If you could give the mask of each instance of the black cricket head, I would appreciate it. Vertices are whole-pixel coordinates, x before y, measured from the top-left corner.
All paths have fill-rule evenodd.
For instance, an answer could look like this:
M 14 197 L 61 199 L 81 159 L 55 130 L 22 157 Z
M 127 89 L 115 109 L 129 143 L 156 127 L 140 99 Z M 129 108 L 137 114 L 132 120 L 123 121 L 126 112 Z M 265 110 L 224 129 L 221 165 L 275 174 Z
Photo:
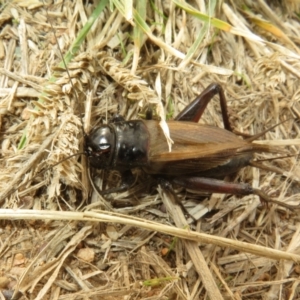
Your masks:
M 111 168 L 115 146 L 115 134 L 114 130 L 111 126 L 107 125 L 102 125 L 92 130 L 92 131 L 89 135 L 85 134 L 84 139 L 84 151 L 88 159 L 91 166 L 98 169 L 107 169 Z

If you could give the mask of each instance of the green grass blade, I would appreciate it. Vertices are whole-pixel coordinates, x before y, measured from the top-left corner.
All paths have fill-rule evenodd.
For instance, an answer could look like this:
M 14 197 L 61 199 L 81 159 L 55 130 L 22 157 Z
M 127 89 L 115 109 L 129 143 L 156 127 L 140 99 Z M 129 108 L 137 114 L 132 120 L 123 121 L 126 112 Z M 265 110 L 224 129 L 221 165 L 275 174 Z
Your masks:
M 195 54 L 199 48 L 204 39 L 207 34 L 210 27 L 210 23 L 211 19 L 210 15 L 212 15 L 214 11 L 216 5 L 216 1 L 210 1 L 210 4 L 208 9 L 209 11 L 209 15 L 207 19 L 207 21 L 205 21 L 198 35 L 198 36 L 191 47 L 189 49 L 186 56 L 182 62 L 180 63 L 179 68 L 182 68 L 188 64 Z
M 222 30 L 226 31 L 230 31 L 232 27 L 230 24 L 221 20 L 210 16 L 211 15 L 204 14 L 199 11 L 191 6 L 185 2 L 177 0 L 173 0 L 173 1 L 176 5 L 184 10 L 191 15 L 192 15 L 197 18 L 204 22 L 209 23 L 213 26 Z M 214 10 L 214 8 L 215 4 L 212 4 L 210 8 L 210 10 Z
M 77 37 L 64 57 L 64 61 L 62 60 L 59 65 L 59 67 L 64 68 L 65 68 L 64 63 L 68 64 L 74 57 L 77 53 L 81 45 L 84 41 L 86 37 L 92 26 L 102 12 L 106 6 L 108 2 L 108 0 L 102 0 L 95 9 L 90 16 L 86 23 L 80 31 L 77 36 Z
M 134 46 L 134 53 L 132 67 L 132 73 L 135 73 L 138 63 L 139 60 L 140 50 L 142 46 L 143 42 L 144 33 L 140 26 L 136 26 L 135 25 L 133 34 Z M 141 18 L 146 19 L 146 15 L 147 11 L 146 12 L 147 6 L 147 1 L 143 0 L 141 0 L 137 2 L 136 10 L 141 17 Z

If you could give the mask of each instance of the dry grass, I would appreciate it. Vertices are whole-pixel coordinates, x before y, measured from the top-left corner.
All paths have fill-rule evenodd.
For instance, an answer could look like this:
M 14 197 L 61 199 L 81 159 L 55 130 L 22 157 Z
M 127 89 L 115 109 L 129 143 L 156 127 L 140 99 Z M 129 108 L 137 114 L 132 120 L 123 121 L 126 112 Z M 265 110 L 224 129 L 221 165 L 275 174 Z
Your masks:
M 298 210 L 290 211 L 275 205 L 268 208 L 262 206 L 256 196 L 202 195 L 177 189 L 178 195 L 192 216 L 200 219 L 197 223 L 179 207 L 168 192 L 149 188 L 149 177 L 136 170 L 137 183 L 128 191 L 103 198 L 91 188 L 84 157 L 73 157 L 44 172 L 37 173 L 82 150 L 81 116 L 83 116 L 85 132 L 109 119 L 117 111 L 129 119 L 135 119 L 146 104 L 155 104 L 161 117 L 164 109 L 175 116 L 211 82 L 218 82 L 225 88 L 232 124 L 236 130 L 253 135 L 283 120 L 288 120 L 267 133 L 261 142 L 285 146 L 291 157 L 265 162 L 274 169 L 263 170 L 247 167 L 234 179 L 264 189 L 271 197 L 296 206 L 300 203 L 298 151 L 300 127 L 295 119 L 300 117 L 300 82 L 299 19 L 295 13 L 300 11 L 297 1 L 268 1 L 247 1 L 248 10 L 244 10 L 243 1 L 219 1 L 213 12 L 216 18 L 209 25 L 190 15 L 194 12 L 206 14 L 209 8 L 199 7 L 195 3 L 185 11 L 174 4 L 180 1 L 155 1 L 154 7 L 147 6 L 147 25 L 143 30 L 133 29 L 132 24 L 136 18 L 135 12 L 125 7 L 123 14 L 106 8 L 91 29 L 78 54 L 68 65 L 73 87 L 64 69 L 57 67 L 61 59 L 50 23 L 53 27 L 64 54 L 95 7 L 91 3 L 85 6 L 79 1 L 66 1 L 44 6 L 40 1 L 7 1 L 0 12 L 0 76 L 1 172 L 0 176 L 1 206 L 0 288 L 8 300 L 15 292 L 15 299 L 160 299 L 299 299 L 300 232 Z M 217 97 L 209 105 L 200 122 L 223 126 Z M 120 179 L 118 172 L 92 174 L 94 183 L 102 189 L 117 185 Z M 270 158 L 268 154 L 257 157 L 261 159 Z M 23 136 L 25 147 L 19 146 Z M 56 80 L 49 80 L 54 71 Z M 198 37 L 204 31 L 204 40 Z M 38 174 L 31 182 L 27 180 Z

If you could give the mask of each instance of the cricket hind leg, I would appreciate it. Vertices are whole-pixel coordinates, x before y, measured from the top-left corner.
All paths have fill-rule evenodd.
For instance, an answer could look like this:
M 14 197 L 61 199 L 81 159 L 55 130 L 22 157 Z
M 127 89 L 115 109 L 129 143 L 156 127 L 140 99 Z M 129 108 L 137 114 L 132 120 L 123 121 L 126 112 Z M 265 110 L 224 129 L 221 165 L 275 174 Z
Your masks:
M 289 205 L 283 202 L 275 200 L 270 197 L 265 193 L 262 190 L 254 188 L 248 184 L 244 183 L 236 183 L 226 182 L 221 180 L 209 178 L 199 177 L 186 177 L 177 177 L 171 180 L 172 182 L 181 186 L 188 189 L 197 190 L 202 190 L 207 192 L 216 193 L 220 193 L 238 195 L 242 196 L 245 195 L 252 195 L 250 194 L 256 195 L 260 197 L 262 202 L 268 203 L 273 203 L 291 210 L 293 210 L 300 207 L 297 206 Z
M 203 90 L 201 94 L 196 97 L 189 105 L 176 116 L 175 120 L 179 121 L 183 121 L 198 122 L 201 118 L 208 104 L 213 98 L 214 96 L 218 94 L 220 103 L 223 122 L 225 129 L 234 133 L 242 137 L 250 142 L 257 139 L 274 128 L 281 124 L 285 122 L 285 121 L 279 123 L 269 128 L 258 134 L 253 135 L 240 132 L 232 128 L 231 124 L 230 124 L 227 106 L 227 101 L 225 96 L 224 91 L 221 85 L 217 83 L 213 83 Z
M 212 83 L 198 96 L 182 111 L 178 114 L 175 120 L 179 121 L 183 121 L 198 122 L 201 118 L 201 117 L 209 102 L 215 95 L 219 94 L 220 103 L 222 115 L 223 120 L 224 128 L 232 132 L 233 130 L 230 124 L 229 119 L 226 100 L 225 94 L 223 89 L 220 84 L 216 83 Z

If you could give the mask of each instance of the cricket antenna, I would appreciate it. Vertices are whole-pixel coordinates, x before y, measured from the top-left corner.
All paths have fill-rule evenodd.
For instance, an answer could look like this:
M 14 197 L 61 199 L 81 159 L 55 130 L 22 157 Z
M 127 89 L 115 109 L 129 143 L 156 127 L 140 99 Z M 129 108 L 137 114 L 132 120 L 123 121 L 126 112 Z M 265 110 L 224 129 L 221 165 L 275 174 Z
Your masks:
M 36 178 L 43 173 L 44 173 L 52 169 L 56 166 L 60 164 L 65 161 L 69 160 L 71 158 L 77 156 L 86 154 L 83 152 L 78 152 L 63 159 L 45 169 L 42 170 L 37 173 L 25 183 L 18 186 L 19 187 L 13 188 L 13 189 L 9 191 L 9 193 L 1 195 L 0 198 L 0 203 L 7 197 L 15 192 L 19 190 L 20 187 L 27 183 L 32 181 Z
M 62 60 L 63 65 L 69 79 L 69 81 L 74 92 L 75 97 L 78 105 L 80 106 L 80 103 L 78 95 L 74 85 L 72 81 L 70 73 L 65 60 L 61 49 L 59 43 L 55 30 L 52 24 L 53 23 L 49 21 L 52 33 L 53 33 L 58 49 Z M 80 114 L 80 118 L 82 126 L 81 127 L 81 128 L 83 136 L 84 138 L 86 134 L 84 130 L 84 124 L 82 116 L 82 114 Z M 47 19 L 50 20 L 50 16 L 48 12 L 48 9 L 46 9 L 46 11 Z M 44 0 L 43 0 L 43 4 L 46 5 Z
M 21 184 L 19 182 L 21 177 L 27 172 L 28 172 L 36 159 L 38 157 L 42 154 L 52 141 L 54 134 L 47 136 L 47 137 L 40 146 L 38 150 L 33 157 L 29 159 L 26 163 L 24 167 L 23 167 L 16 173 L 14 178 L 10 185 L 6 188 L 1 191 L 0 196 L 0 205 L 2 205 L 7 198 L 12 194 L 17 191 L 23 186 L 34 179 L 42 173 L 49 170 L 63 162 L 73 157 L 80 155 L 84 155 L 87 154 L 83 151 L 73 154 L 63 159 L 49 167 L 38 172 L 31 178 L 26 181 L 25 183 Z M 56 43 L 62 60 L 61 67 L 65 69 L 71 86 L 74 92 L 77 103 L 80 107 L 79 97 L 74 85 L 65 59 L 63 56 L 54 27 L 51 21 L 49 21 L 51 30 L 53 32 Z M 82 114 L 80 114 L 81 126 L 81 130 L 83 134 L 83 138 L 85 138 L 86 134 L 84 130 L 84 125 Z M 48 20 L 50 20 L 50 16 L 47 7 L 46 9 L 46 15 Z M 46 6 L 45 0 L 42 0 L 42 3 Z

